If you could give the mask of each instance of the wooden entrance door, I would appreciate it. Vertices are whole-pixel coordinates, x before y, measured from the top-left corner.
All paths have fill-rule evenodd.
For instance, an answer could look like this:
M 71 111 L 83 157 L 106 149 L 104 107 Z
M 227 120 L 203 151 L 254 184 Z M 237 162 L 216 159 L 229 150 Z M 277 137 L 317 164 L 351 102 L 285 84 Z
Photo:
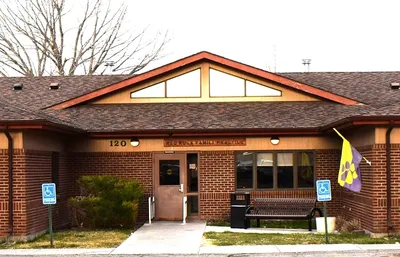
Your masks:
M 185 193 L 185 175 L 186 167 L 185 154 L 155 154 L 155 171 L 154 175 L 155 181 L 155 197 L 156 209 L 155 218 L 158 220 L 183 220 L 182 208 L 183 197 Z

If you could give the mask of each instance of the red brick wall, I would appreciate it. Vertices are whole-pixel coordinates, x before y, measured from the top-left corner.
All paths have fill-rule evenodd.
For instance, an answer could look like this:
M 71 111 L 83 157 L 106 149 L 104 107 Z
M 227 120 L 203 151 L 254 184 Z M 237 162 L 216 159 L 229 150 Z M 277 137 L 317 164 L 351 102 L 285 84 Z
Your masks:
M 41 185 L 44 183 L 50 183 L 52 178 L 51 176 L 52 168 L 51 152 L 45 152 L 28 150 L 25 155 L 26 161 L 26 194 L 27 214 L 28 218 L 27 223 L 27 231 L 28 235 L 42 231 L 48 229 L 48 217 L 47 206 L 42 204 L 42 198 Z M 61 192 L 57 192 L 58 194 Z
M 0 238 L 4 237 L 8 235 L 8 181 L 8 156 L 7 152 L 9 152 L 5 149 L 0 149 Z
M 26 184 L 25 173 L 25 157 L 22 149 L 15 149 L 13 153 L 13 165 L 14 169 L 13 178 L 14 188 L 13 193 L 14 205 L 13 203 L 14 215 L 13 223 L 15 236 L 26 236 L 26 193 L 25 188 Z M 9 204 L 8 200 L 9 195 L 8 180 L 8 150 L 4 149 L 0 151 L 0 224 L 0 238 L 8 236 L 8 226 L 9 222 L 8 220 Z
M 358 147 L 358 151 L 369 160 L 372 161 L 373 166 L 369 166 L 363 160 L 360 165 L 362 182 L 362 188 L 360 193 L 355 193 L 343 188 L 341 189 L 342 193 L 342 216 L 349 220 L 355 219 L 360 220 L 363 228 L 373 232 L 374 221 L 375 217 L 372 198 L 374 193 L 374 180 L 378 179 L 379 183 L 382 183 L 382 178 L 378 178 L 375 176 L 378 174 L 374 174 L 374 167 L 381 164 L 378 163 L 381 161 L 375 158 L 380 155 L 372 149 L 372 146 L 367 146 L 363 147 Z M 386 181 L 381 186 L 385 188 Z
M 13 203 L 14 209 L 14 222 L 13 220 L 14 228 L 14 236 L 26 236 L 27 228 L 27 221 L 26 210 L 27 212 L 26 199 L 26 165 L 25 154 L 23 150 L 14 150 L 13 165 L 14 170 L 13 171 L 13 180 L 14 186 L 13 193 L 14 205 Z
M 234 155 L 234 151 L 205 151 L 200 153 L 200 166 L 200 219 L 213 219 L 228 219 L 230 215 L 230 193 L 235 191 L 235 178 Z M 315 163 L 316 179 L 330 179 L 332 182 L 333 200 L 327 203 L 328 209 L 328 215 L 336 216 L 340 211 L 341 207 L 340 198 L 340 190 L 338 184 L 336 183 L 340 158 L 340 150 L 317 150 L 316 153 Z M 277 190 L 251 191 L 251 199 L 258 197 L 276 197 L 299 198 L 317 197 L 314 189 L 305 189 L 303 190 Z
M 393 232 L 398 233 L 400 232 L 400 144 L 392 144 L 391 147 L 391 178 L 392 184 L 391 188 L 392 206 L 391 218 L 392 220 Z
M 42 204 L 41 184 L 51 182 L 51 152 L 25 150 L 17 149 L 14 152 L 14 207 L 14 236 L 21 237 L 25 237 L 47 229 L 48 227 L 48 220 L 47 207 Z M 0 200 L 1 198 L 0 210 L 1 232 L 0 237 L 8 235 L 8 158 L 6 150 L 0 150 L 0 172 L 1 176 Z M 68 214 L 63 201 L 59 201 L 54 208 L 53 216 L 54 218 L 53 223 L 55 228 L 65 222 L 65 218 L 59 218 Z M 69 184 L 57 188 L 57 194 L 61 199 L 65 198 L 69 188 Z M 61 169 L 64 165 L 60 165 L 60 173 L 63 169 L 65 179 L 67 177 L 66 168 Z M 65 184 L 64 180 L 60 178 L 60 182 Z
M 52 182 L 52 152 L 46 151 L 40 151 L 26 150 L 25 154 L 26 174 L 26 197 L 27 229 L 26 233 L 29 235 L 49 229 L 48 228 L 48 206 L 42 204 L 42 198 L 41 185 L 44 183 L 48 183 Z M 66 154 L 60 154 L 59 163 L 59 180 L 56 188 L 57 198 L 57 204 L 52 206 L 53 210 L 52 214 L 53 222 L 53 227 L 56 228 L 69 223 L 67 205 L 67 198 L 70 187 L 70 182 L 66 166 Z
M 70 196 L 79 195 L 79 189 L 76 182 L 79 177 L 83 175 L 112 175 L 124 178 L 131 178 L 139 180 L 144 188 L 145 196 L 140 205 L 139 220 L 146 220 L 148 216 L 147 199 L 148 195 L 152 194 L 153 186 L 153 160 L 151 152 L 118 152 L 114 153 L 104 152 L 98 152 L 96 153 L 71 153 L 69 157 L 69 168 L 73 185 L 73 189 Z
M 372 162 L 372 166 L 367 165 L 365 161 L 361 161 L 362 189 L 360 193 L 353 193 L 347 190 L 343 189 L 343 207 L 344 205 L 343 215 L 351 219 L 360 219 L 363 228 L 375 233 L 387 233 L 387 214 L 386 175 L 386 144 L 376 144 L 376 145 L 359 148 L 360 153 Z M 394 228 L 393 232 L 398 232 L 400 227 L 400 186 L 399 182 L 400 170 L 400 144 L 391 144 L 391 163 L 392 173 L 391 178 L 392 184 L 391 188 L 392 192 L 392 211 L 391 215 Z
M 386 232 L 386 172 L 385 145 L 375 145 L 358 149 L 365 157 L 372 161 L 371 167 L 362 162 L 361 167 L 363 184 L 361 193 L 353 193 L 340 187 L 336 181 L 339 167 L 341 150 L 316 150 L 315 163 L 316 179 L 331 179 L 333 199 L 328 205 L 328 215 L 333 216 L 342 215 L 348 218 L 361 219 L 362 227 L 373 232 Z M 146 194 L 151 194 L 153 186 L 153 162 L 152 153 L 148 152 L 138 153 L 81 153 L 61 154 L 59 164 L 60 170 L 58 190 L 58 203 L 53 213 L 55 226 L 65 224 L 68 220 L 66 201 L 69 196 L 79 194 L 79 190 L 75 182 L 80 175 L 99 174 L 106 174 L 138 179 L 144 186 Z M 14 193 L 15 200 L 14 235 L 21 236 L 38 232 L 47 228 L 47 208 L 41 204 L 41 184 L 51 180 L 51 152 L 14 150 L 14 182 L 16 186 Z M 228 219 L 230 214 L 230 193 L 235 191 L 234 151 L 201 151 L 199 155 L 200 188 L 199 193 L 201 219 Z M 0 150 L 0 237 L 8 235 L 8 173 L 7 150 Z M 400 224 L 400 144 L 392 145 L 392 222 L 397 232 Z M 291 190 L 259 191 L 251 192 L 251 197 L 315 197 L 315 190 L 306 189 L 295 191 Z M 140 218 L 147 219 L 147 202 L 145 198 L 141 205 Z
M 53 210 L 53 221 L 56 227 L 66 225 L 70 223 L 67 203 L 69 194 L 71 187 L 73 181 L 72 180 L 70 174 L 68 170 L 68 155 L 65 153 L 60 153 L 59 158 L 59 175 L 57 189 L 56 187 L 57 193 L 57 204 Z
M 200 218 L 209 220 L 216 219 L 228 219 L 230 215 L 230 193 L 235 191 L 235 178 L 234 155 L 233 151 L 205 151 L 199 153 L 200 191 L 199 189 L 200 194 L 199 198 L 200 204 Z
M 341 150 L 317 150 L 315 158 L 315 179 L 317 180 L 330 179 L 331 183 L 332 200 L 327 203 L 327 216 L 336 216 L 340 215 L 342 207 L 341 198 L 341 194 L 342 190 L 340 186 L 337 182 L 339 167 L 340 162 Z M 316 193 L 314 189 L 310 197 L 316 197 Z M 322 208 L 322 204 L 318 202 L 318 205 Z

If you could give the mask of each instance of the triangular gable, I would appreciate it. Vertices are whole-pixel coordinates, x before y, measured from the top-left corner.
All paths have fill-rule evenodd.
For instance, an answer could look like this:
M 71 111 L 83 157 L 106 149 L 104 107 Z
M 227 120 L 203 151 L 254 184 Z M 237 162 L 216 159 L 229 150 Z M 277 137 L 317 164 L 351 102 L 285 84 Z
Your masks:
M 266 79 L 314 96 L 328 100 L 346 105 L 354 105 L 360 102 L 319 89 L 313 87 L 281 76 L 276 74 L 247 65 L 207 52 L 201 52 L 196 54 L 179 60 L 144 73 L 116 83 L 84 95 L 53 106 L 52 109 L 62 109 L 77 105 L 98 98 L 140 82 L 142 82 L 149 79 L 195 63 L 203 60 L 212 62 L 246 73 Z

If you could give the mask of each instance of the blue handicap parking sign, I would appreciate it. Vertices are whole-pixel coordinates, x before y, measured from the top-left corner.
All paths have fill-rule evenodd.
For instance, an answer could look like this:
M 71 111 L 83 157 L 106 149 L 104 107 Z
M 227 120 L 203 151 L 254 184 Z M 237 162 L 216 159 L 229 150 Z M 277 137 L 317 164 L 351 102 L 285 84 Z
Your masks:
M 50 204 L 56 204 L 56 187 L 55 183 L 44 183 L 46 184 L 42 184 L 42 200 L 43 204 L 47 205 Z
M 331 196 L 331 187 L 330 180 L 318 180 L 316 181 L 317 191 L 317 200 L 320 201 L 331 201 L 332 197 Z

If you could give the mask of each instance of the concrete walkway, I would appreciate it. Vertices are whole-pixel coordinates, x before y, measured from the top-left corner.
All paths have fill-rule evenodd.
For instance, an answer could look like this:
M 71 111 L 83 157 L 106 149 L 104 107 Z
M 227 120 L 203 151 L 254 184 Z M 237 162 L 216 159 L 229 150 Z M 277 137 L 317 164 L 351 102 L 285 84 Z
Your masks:
M 79 255 L 84 254 L 97 255 L 124 254 L 128 255 L 141 254 L 224 254 L 279 253 L 304 252 L 333 252 L 354 251 L 358 252 L 384 250 L 393 250 L 400 254 L 400 244 L 375 244 L 371 245 L 365 244 L 348 244 L 294 245 L 266 245 L 232 246 L 201 246 L 203 232 L 210 231 L 222 232 L 226 231 L 246 233 L 317 233 L 314 231 L 310 232 L 304 229 L 264 229 L 260 228 L 238 229 L 232 229 L 228 227 L 224 227 L 206 226 L 206 223 L 202 221 L 196 222 L 191 222 L 184 225 L 180 222 L 166 222 L 158 221 L 151 224 L 145 224 L 135 232 L 117 248 L 91 249 L 14 249 L 0 250 L 0 255 Z
M 201 245 L 202 237 L 206 227 L 206 222 L 203 221 L 193 222 L 182 224 L 182 222 L 170 222 L 158 221 L 151 224 L 146 224 L 133 233 L 130 237 L 112 252 L 112 254 L 173 254 L 171 253 L 180 254 L 198 254 Z

